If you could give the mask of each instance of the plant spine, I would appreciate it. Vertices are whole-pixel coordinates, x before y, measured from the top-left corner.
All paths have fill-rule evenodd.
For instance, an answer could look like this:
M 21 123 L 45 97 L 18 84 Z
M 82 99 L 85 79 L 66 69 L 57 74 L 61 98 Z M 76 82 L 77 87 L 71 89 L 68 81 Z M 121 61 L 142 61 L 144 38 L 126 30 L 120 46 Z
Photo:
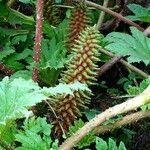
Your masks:
M 82 32 L 79 37 L 71 51 L 73 55 L 73 56 L 70 62 L 67 67 L 67 71 L 64 71 L 60 80 L 61 83 L 65 83 L 67 84 L 72 83 L 76 81 L 89 85 L 92 85 L 95 80 L 96 82 L 97 71 L 98 67 L 95 63 L 99 60 L 98 58 L 99 54 L 98 50 L 100 46 L 99 47 L 99 42 L 101 37 L 99 33 L 96 31 L 95 27 L 87 27 L 86 30 L 82 31 Z M 89 102 L 91 93 L 87 93 L 82 91 L 76 91 L 78 92 L 74 92 L 74 96 L 70 95 L 64 96 L 66 97 L 62 96 L 59 97 L 55 107 L 55 111 L 58 117 L 54 122 L 55 127 L 55 131 L 59 137 L 62 133 L 62 127 L 65 132 L 78 116 L 81 116 L 81 112 L 87 107 L 85 105 Z

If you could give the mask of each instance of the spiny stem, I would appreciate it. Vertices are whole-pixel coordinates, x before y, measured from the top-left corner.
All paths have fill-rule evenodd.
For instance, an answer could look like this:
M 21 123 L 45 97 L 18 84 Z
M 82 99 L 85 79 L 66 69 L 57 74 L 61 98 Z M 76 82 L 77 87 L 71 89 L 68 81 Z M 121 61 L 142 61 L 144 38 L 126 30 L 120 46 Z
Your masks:
M 36 28 L 35 39 L 34 50 L 34 54 L 33 58 L 34 60 L 35 66 L 32 73 L 32 77 L 33 81 L 38 81 L 38 73 L 39 75 L 38 65 L 40 60 L 40 56 L 41 44 L 43 36 L 42 35 L 43 16 L 43 0 L 37 0 L 36 9 Z

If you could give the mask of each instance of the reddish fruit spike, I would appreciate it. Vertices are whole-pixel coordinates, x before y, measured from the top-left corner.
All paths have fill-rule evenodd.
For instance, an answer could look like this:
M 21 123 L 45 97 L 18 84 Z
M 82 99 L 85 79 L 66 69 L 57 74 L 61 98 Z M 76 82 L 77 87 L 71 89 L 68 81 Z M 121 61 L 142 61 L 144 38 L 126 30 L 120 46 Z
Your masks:
M 55 8 L 54 5 L 54 0 L 44 0 L 44 10 L 43 15 L 45 20 L 47 20 L 49 24 L 53 25 L 57 25 L 59 22 L 58 11 L 59 10 Z
M 68 38 L 69 36 L 68 46 L 69 50 L 72 48 L 75 42 L 75 40 L 77 40 L 79 35 L 81 31 L 87 27 L 90 23 L 91 22 L 90 20 L 88 7 L 82 2 L 83 3 L 78 4 L 77 3 L 75 7 L 72 11 L 72 13 L 69 25 L 69 34 Z
M 68 70 L 66 71 L 62 74 L 62 78 L 60 80 L 61 83 L 73 83 L 76 81 L 89 85 L 93 84 L 96 79 L 97 71 L 97 67 L 96 63 L 98 60 L 99 52 L 98 52 L 100 36 L 94 27 L 87 27 L 86 30 L 81 33 L 78 39 L 78 40 L 71 51 L 73 55 L 73 57 L 67 67 Z M 75 93 L 74 91 L 74 96 L 68 95 L 65 98 L 64 96 L 57 98 L 60 100 L 56 102 L 55 111 L 59 119 L 60 120 L 56 120 L 54 124 L 56 128 L 56 133 L 60 136 L 62 133 L 62 127 L 65 132 L 69 127 L 71 123 L 73 123 L 76 118 L 77 117 L 81 115 L 81 110 L 83 110 L 87 107 L 85 106 L 89 101 L 91 93 L 86 94 L 88 93 L 81 91 L 76 91 Z

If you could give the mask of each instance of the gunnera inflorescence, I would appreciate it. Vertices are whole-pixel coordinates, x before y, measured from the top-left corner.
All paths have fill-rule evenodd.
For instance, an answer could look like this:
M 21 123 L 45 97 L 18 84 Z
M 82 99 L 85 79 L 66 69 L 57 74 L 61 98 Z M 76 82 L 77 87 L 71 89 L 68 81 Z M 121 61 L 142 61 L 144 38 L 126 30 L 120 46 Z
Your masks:
M 43 14 L 44 18 L 49 24 L 53 25 L 57 25 L 59 23 L 60 19 L 59 20 L 58 10 L 54 5 L 54 0 L 44 0 L 44 5 Z
M 94 84 L 94 81 L 96 81 L 97 72 L 98 68 L 97 64 L 99 53 L 98 49 L 100 48 L 99 43 L 102 36 L 101 36 L 95 28 L 96 27 L 87 27 L 85 30 L 80 33 L 78 40 L 76 40 L 76 44 L 74 46 L 71 50 L 71 52 L 73 56 L 70 62 L 67 66 L 67 71 L 64 71 L 61 76 L 63 77 L 60 80 L 61 83 L 67 83 L 65 84 L 72 83 L 78 81 L 85 84 L 90 85 Z M 76 91 L 75 93 L 74 91 L 74 96 L 72 95 L 62 96 L 58 97 L 58 100 L 54 108 L 57 116 L 58 116 L 53 123 L 55 127 L 55 131 L 59 137 L 62 133 L 62 127 L 65 132 L 78 116 L 81 116 L 82 111 L 86 108 L 86 104 L 89 102 L 91 93 L 87 93 L 82 91 Z
M 68 46 L 69 50 L 72 48 L 78 38 L 79 35 L 81 31 L 85 29 L 90 23 L 91 21 L 90 17 L 90 13 L 88 9 L 88 8 L 85 3 L 81 2 L 82 3 L 75 4 L 75 6 L 71 13 L 71 16 L 69 24 L 69 29 L 68 42 Z

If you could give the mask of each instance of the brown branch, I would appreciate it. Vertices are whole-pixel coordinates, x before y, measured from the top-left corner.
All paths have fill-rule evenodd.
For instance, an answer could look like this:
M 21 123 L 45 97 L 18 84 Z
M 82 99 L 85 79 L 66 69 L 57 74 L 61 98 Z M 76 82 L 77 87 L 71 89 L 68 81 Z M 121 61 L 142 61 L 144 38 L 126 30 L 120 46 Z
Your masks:
M 101 66 L 98 72 L 98 76 L 100 76 L 107 71 L 115 64 L 119 61 L 120 61 L 121 57 L 117 56 L 114 56 L 111 60 L 107 62 L 103 65 Z
M 38 75 L 39 73 L 38 66 L 40 59 L 40 52 L 41 48 L 42 36 L 43 38 L 42 33 L 43 17 L 43 0 L 37 0 L 36 9 L 36 28 L 35 39 L 34 50 L 34 54 L 33 58 L 34 60 L 35 66 L 32 73 L 32 78 L 34 81 L 38 81 Z
M 141 119 L 145 118 L 150 117 L 150 112 L 149 110 L 147 111 L 140 111 L 135 113 L 129 114 L 131 115 L 126 115 L 126 116 L 122 118 L 123 119 L 116 122 L 113 124 L 111 124 L 103 126 L 96 127 L 93 131 L 95 134 L 100 135 L 98 134 L 103 134 L 109 132 L 110 132 L 118 128 L 122 128 L 120 127 L 124 126 L 128 124 L 132 124 L 130 123 L 136 122 Z
M 4 65 L 5 64 L 0 63 L 0 70 L 3 71 L 7 76 L 8 74 L 8 76 L 13 74 L 13 70 L 12 70 Z
M 126 23 L 130 25 L 135 27 L 141 31 L 144 31 L 144 29 L 137 24 L 133 22 L 129 19 L 122 16 L 122 15 L 115 12 L 105 7 L 92 2 L 85 0 L 85 3 L 90 6 L 96 8 L 105 12 L 112 15 L 113 16 L 118 19 L 121 20 Z M 82 0 L 73 0 L 79 2 Z
M 137 96 L 131 99 L 127 100 L 127 101 L 110 108 L 98 115 L 87 123 L 72 136 L 65 141 L 58 149 L 59 150 L 68 150 L 70 149 L 76 144 L 85 136 L 91 131 L 95 128 L 99 126 L 102 123 L 117 115 L 122 114 L 128 112 L 132 110 L 134 110 L 145 104 L 150 103 L 150 86 L 148 86 L 146 90 Z
M 129 63 L 123 59 L 120 59 L 120 62 L 125 66 L 131 70 L 137 73 L 143 77 L 146 78 L 150 76 L 149 74 L 147 74 L 133 65 Z M 104 49 L 99 49 L 99 51 L 111 57 L 112 57 L 116 56 L 112 53 Z

